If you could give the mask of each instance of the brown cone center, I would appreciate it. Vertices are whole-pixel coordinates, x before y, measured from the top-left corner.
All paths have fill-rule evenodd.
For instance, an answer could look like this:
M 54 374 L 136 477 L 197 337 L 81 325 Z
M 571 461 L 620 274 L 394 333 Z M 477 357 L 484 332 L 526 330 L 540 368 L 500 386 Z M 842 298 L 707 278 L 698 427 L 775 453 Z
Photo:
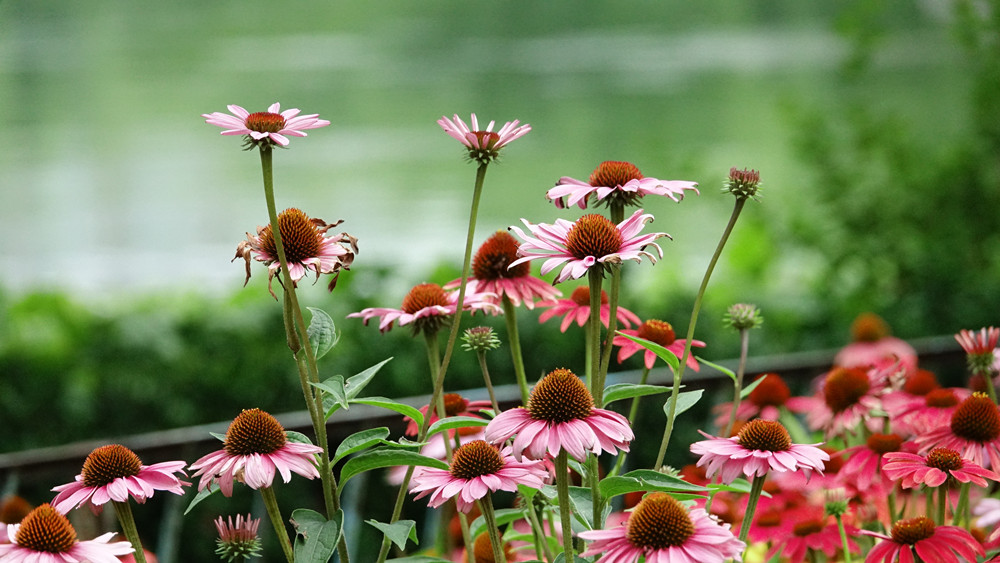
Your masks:
M 573 290 L 570 299 L 576 304 L 581 307 L 590 305 L 590 292 L 588 286 L 580 286 Z M 602 290 L 601 295 L 601 304 L 608 304 L 608 297 L 606 292 Z
M 918 369 L 911 375 L 907 379 L 903 387 L 903 391 L 912 395 L 925 396 L 939 387 L 935 373 L 922 369 Z
M 530 264 L 526 261 L 509 270 L 509 265 L 517 259 L 517 250 L 520 244 L 506 231 L 498 231 L 484 242 L 478 250 L 472 261 L 472 268 L 474 277 L 479 280 L 496 280 L 506 278 L 513 278 L 527 276 L 530 272 Z
M 140 472 L 142 464 L 140 458 L 133 452 L 124 446 L 113 444 L 100 447 L 92 451 L 85 460 L 81 474 L 85 485 L 89 487 L 98 487 L 106 485 L 119 478 L 134 476 Z
M 231 455 L 271 454 L 287 444 L 287 438 L 281 424 L 270 414 L 255 408 L 242 411 L 233 421 L 228 428 L 224 445 L 226 452 Z
M 467 407 L 468 403 L 461 395 L 454 393 L 446 393 L 443 398 L 446 416 L 455 416 L 465 411 Z
M 964 466 L 964 462 L 958 452 L 947 448 L 934 448 L 927 454 L 926 463 L 929 467 L 933 467 L 945 471 L 950 471 L 960 469 Z
M 758 379 L 764 378 L 750 393 L 748 397 L 751 402 L 759 407 L 784 405 L 790 397 L 790 389 L 780 376 L 776 374 L 771 373 L 762 375 Z
M 1000 437 L 1000 413 L 997 406 L 986 394 L 977 392 L 961 403 L 956 409 L 952 416 L 951 423 L 952 432 L 957 436 L 973 442 L 990 442 Z
M 311 219 L 302 211 L 296 208 L 290 208 L 281 212 L 278 217 L 278 224 L 287 263 L 300 263 L 309 258 L 314 258 L 319 255 L 322 247 L 323 237 Z M 260 233 L 261 249 L 277 259 L 277 251 L 271 227 L 267 225 Z
M 414 286 L 405 297 L 402 303 L 401 309 L 408 314 L 414 314 L 425 308 L 435 306 L 448 306 L 449 304 L 446 292 L 439 285 L 432 283 L 425 283 Z
M 959 401 L 953 390 L 945 388 L 940 388 L 938 389 L 934 389 L 925 394 L 925 405 L 929 407 L 944 408 L 949 408 L 958 405 Z
M 585 419 L 590 415 L 594 407 L 593 399 L 585 384 L 572 371 L 560 368 L 549 373 L 534 387 L 528 401 L 528 411 L 533 419 L 547 421 L 551 423 L 563 423 L 578 419 Z
M 33 551 L 51 553 L 67 553 L 76 542 L 77 537 L 74 529 L 66 517 L 53 508 L 48 504 L 42 504 L 31 512 L 22 520 L 19 528 L 14 538 L 17 544 Z
M 898 452 L 903 441 L 899 435 L 895 434 L 883 434 L 875 433 L 868 437 L 867 442 L 867 447 L 880 455 L 891 452 Z
M 450 473 L 456 478 L 469 480 L 481 476 L 494 474 L 503 468 L 504 464 L 497 448 L 482 440 L 475 440 L 461 446 L 454 451 L 450 469 Z
M 819 520 L 814 519 L 796 523 L 793 528 L 793 534 L 799 537 L 803 537 L 818 533 L 822 531 L 824 527 L 824 523 Z
M 674 498 L 665 493 L 651 493 L 641 502 L 628 519 L 626 537 L 634 547 L 655 550 L 659 550 L 682 545 L 694 534 L 695 528 L 687 510 Z
M 621 186 L 634 179 L 641 179 L 644 177 L 637 167 L 632 163 L 621 161 L 604 161 L 591 174 L 589 180 L 590 185 L 594 187 L 614 187 Z
M 638 328 L 638 337 L 648 340 L 665 347 L 674 343 L 676 339 L 676 335 L 674 330 L 670 324 L 660 320 L 652 319 L 646 321 Z
M 781 423 L 762 419 L 756 419 L 747 423 L 742 427 L 737 436 L 737 442 L 746 449 L 775 452 L 788 450 L 792 443 L 789 433 Z
M 566 246 L 569 253 L 578 259 L 584 259 L 588 257 L 600 258 L 619 251 L 624 241 L 620 231 L 617 226 L 604 216 L 597 214 L 587 214 L 578 219 L 568 232 L 566 242 Z
M 893 526 L 891 530 L 891 536 L 894 542 L 901 544 L 912 545 L 920 541 L 931 537 L 934 533 L 935 526 L 932 520 L 926 517 L 917 517 L 897 521 Z
M 839 413 L 856 404 L 871 388 L 867 374 L 864 370 L 855 368 L 834 368 L 826 377 L 823 389 L 824 399 L 829 408 L 835 413 Z
M 268 133 L 278 133 L 285 125 L 286 121 L 280 114 L 268 112 L 256 112 L 249 115 L 245 120 L 246 127 L 253 131 Z

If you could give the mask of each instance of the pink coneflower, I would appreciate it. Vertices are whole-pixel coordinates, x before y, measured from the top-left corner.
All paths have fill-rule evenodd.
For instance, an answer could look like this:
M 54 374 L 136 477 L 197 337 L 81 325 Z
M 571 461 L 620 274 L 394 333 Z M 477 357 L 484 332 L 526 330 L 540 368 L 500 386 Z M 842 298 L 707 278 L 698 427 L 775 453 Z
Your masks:
M 545 259 L 540 271 L 544 275 L 561 265 L 565 264 L 554 283 L 580 278 L 592 267 L 620 263 L 625 260 L 640 262 L 644 256 L 654 263 L 662 256 L 662 249 L 654 241 L 661 237 L 670 237 L 665 233 L 639 234 L 645 224 L 653 219 L 652 214 L 644 214 L 638 209 L 632 216 L 616 225 L 602 215 L 594 214 L 584 215 L 575 222 L 557 219 L 555 224 L 533 224 L 521 219 L 533 236 L 528 236 L 519 227 L 510 227 L 524 241 L 518 249 L 519 259 L 512 263 L 511 267 L 534 259 Z M 656 255 L 645 249 L 654 247 Z
M 183 486 L 190 484 L 180 480 L 174 473 L 184 474 L 185 461 L 164 462 L 149 466 L 143 465 L 136 454 L 124 446 L 113 444 L 97 448 L 90 453 L 84 462 L 81 473 L 77 475 L 74 482 L 52 488 L 58 493 L 51 503 L 59 511 L 64 513 L 88 503 L 95 513 L 99 512 L 108 501 L 124 502 L 131 498 L 141 504 L 158 489 L 180 495 L 184 495 Z
M 225 521 L 221 515 L 214 521 L 218 534 L 216 554 L 222 559 L 231 562 L 243 562 L 250 558 L 259 557 L 262 548 L 261 541 L 258 536 L 258 530 L 260 519 L 254 519 L 248 514 L 247 516 L 237 515 L 234 523 L 232 515 Z
M 614 453 L 618 450 L 627 451 L 634 435 L 625 417 L 612 411 L 596 408 L 589 390 L 577 376 L 567 369 L 556 369 L 548 374 L 533 388 L 526 408 L 520 407 L 502 412 L 487 425 L 485 435 L 488 442 L 496 444 L 515 436 L 512 446 L 515 458 L 520 459 L 523 451 L 530 459 L 544 459 L 547 453 L 555 457 L 565 448 L 568 455 L 582 462 L 588 452 L 599 454 L 603 451 Z
M 652 319 L 642 323 L 637 330 L 624 329 L 619 332 L 651 341 L 674 353 L 679 360 L 683 355 L 686 339 L 677 339 L 672 326 L 664 321 Z M 656 354 L 631 340 L 622 336 L 614 336 L 613 345 L 621 346 L 617 357 L 619 364 L 640 350 L 644 352 L 644 366 L 651 370 L 657 358 Z M 687 359 L 687 366 L 695 371 L 699 371 L 699 364 L 692 353 Z M 705 347 L 705 343 L 697 340 L 692 340 L 692 347 Z
M 733 537 L 728 524 L 719 524 L 702 509 L 689 510 L 666 493 L 652 493 L 647 495 L 629 517 L 625 525 L 609 529 L 580 532 L 579 536 L 590 543 L 583 556 L 600 555 L 596 563 L 635 563 L 643 559 L 649 563 L 720 563 L 731 558 L 741 562 L 745 543 Z
M 401 326 L 412 324 L 415 333 L 428 332 L 436 332 L 456 314 L 458 291 L 447 292 L 439 285 L 432 283 L 425 283 L 414 286 L 404 298 L 400 309 L 384 308 L 367 308 L 359 312 L 348 314 L 347 318 L 362 318 L 366 326 L 370 318 L 379 317 L 379 329 L 382 333 L 390 330 L 396 321 Z M 494 298 L 491 294 L 479 293 L 466 294 L 462 309 L 472 311 L 483 310 L 496 313 L 501 309 L 487 300 Z
M 427 468 L 413 476 L 409 491 L 417 493 L 417 499 L 430 495 L 429 507 L 436 508 L 454 496 L 458 510 L 468 512 L 476 501 L 497 490 L 516 491 L 519 484 L 538 489 L 542 487 L 548 474 L 540 460 L 517 460 L 511 454 L 510 446 L 500 450 L 483 440 L 477 440 L 463 445 L 455 449 L 449 470 Z
M 263 144 L 270 145 L 274 144 L 284 147 L 290 143 L 286 135 L 301 137 L 307 136 L 304 130 L 313 129 L 329 125 L 329 121 L 318 118 L 318 114 L 300 115 L 300 109 L 289 109 L 281 112 L 279 103 L 274 103 L 264 112 L 251 113 L 239 105 L 226 106 L 233 115 L 220 112 L 202 115 L 209 124 L 225 128 L 221 135 L 244 135 L 247 148 Z
M 575 321 L 582 328 L 590 319 L 590 294 L 589 287 L 585 285 L 575 288 L 569 299 L 563 299 L 539 302 L 537 306 L 549 308 L 540 314 L 538 322 L 545 322 L 551 318 L 559 316 L 563 318 L 559 327 L 562 333 Z M 642 322 L 635 313 L 618 306 L 616 315 L 617 321 L 627 329 Z M 610 320 L 610 307 L 607 293 L 602 290 L 601 295 L 601 307 L 599 313 L 602 324 L 607 328 Z
M 916 369 L 918 358 L 915 349 L 905 341 L 891 336 L 888 324 L 880 317 L 873 313 L 861 313 L 851 325 L 852 342 L 840 350 L 835 357 L 834 365 L 846 368 L 872 368 L 882 369 L 890 367 L 898 361 L 907 373 L 911 373 Z
M 869 424 L 873 409 L 879 408 L 881 404 L 879 398 L 887 389 L 890 370 L 835 367 L 823 377 L 818 396 L 813 398 L 813 407 L 807 411 L 807 421 L 811 429 L 822 429 L 827 437 L 842 435 L 848 432 L 855 433 L 861 423 Z
M 1000 408 L 984 394 L 977 392 L 960 403 L 953 413 L 949 424 L 917 437 L 916 442 L 920 449 L 919 453 L 924 454 L 935 448 L 942 447 L 958 452 L 962 458 L 980 466 L 1000 471 Z
M 971 373 L 981 375 L 986 374 L 992 377 L 994 364 L 996 360 L 995 352 L 1000 336 L 1000 328 L 988 327 L 978 331 L 962 330 L 955 336 L 956 341 L 960 344 L 967 356 L 967 361 Z
M 278 214 L 278 225 L 290 276 L 295 284 L 309 272 L 314 272 L 317 278 L 322 274 L 334 274 L 328 289 L 333 290 L 341 269 L 349 269 L 358 250 L 356 238 L 346 233 L 326 237 L 327 230 L 338 226 L 342 221 L 331 224 L 316 218 L 310 218 L 299 209 L 289 208 Z M 251 256 L 269 267 L 268 287 L 272 294 L 271 282 L 281 269 L 271 224 L 257 228 L 257 235 L 246 234 L 247 239 L 239 243 L 234 259 L 243 258 L 246 264 L 246 285 L 251 275 L 250 264 Z
M 595 202 L 602 202 L 608 205 L 615 201 L 623 205 L 637 205 L 639 199 L 646 195 L 658 195 L 668 197 L 679 203 L 684 198 L 684 190 L 690 190 L 698 193 L 696 182 L 663 180 L 644 176 L 633 163 L 619 161 L 604 161 L 591 174 L 587 182 L 568 177 L 561 177 L 555 187 L 549 190 L 546 195 L 559 209 L 577 205 L 582 209 L 586 208 L 591 195 L 597 196 Z
M 109 542 L 116 534 L 107 533 L 89 541 L 78 541 L 75 529 L 64 515 L 48 504 L 43 504 L 33 510 L 18 524 L 7 525 L 7 533 L 11 543 L 0 544 L 0 561 L 7 563 L 77 563 L 83 561 L 91 563 L 119 563 L 117 556 L 133 552 L 133 546 L 127 541 Z
M 424 456 L 440 460 L 447 461 L 447 450 L 473 441 L 484 439 L 484 426 L 472 427 L 459 427 L 455 432 L 448 437 L 449 443 L 445 444 L 446 432 L 439 432 L 427 438 L 425 445 L 421 447 L 419 453 Z M 392 466 L 387 473 L 386 482 L 392 485 L 401 485 L 410 466 Z M 421 466 L 413 466 L 412 476 L 416 476 L 427 467 Z
M 840 453 L 846 460 L 838 473 L 839 481 L 859 492 L 865 493 L 875 484 L 889 485 L 889 479 L 884 469 L 885 463 L 883 456 L 894 455 L 899 452 L 904 440 L 898 434 L 882 434 L 876 433 L 870 435 L 866 440 L 865 444 L 847 448 Z
M 292 471 L 309 479 L 319 477 L 315 455 L 323 449 L 310 444 L 289 442 L 281 424 L 269 414 L 256 408 L 242 411 L 233 421 L 227 430 L 223 449 L 204 456 L 191 465 L 190 469 L 198 470 L 193 476 L 201 475 L 199 490 L 203 489 L 213 482 L 217 482 L 225 496 L 231 496 L 234 480 L 242 482 L 255 490 L 272 486 L 276 470 L 286 484 L 290 481 Z
M 820 551 L 826 555 L 828 561 L 835 561 L 834 557 L 843 546 L 838 527 L 834 518 L 826 514 L 821 506 L 803 505 L 784 514 L 780 524 L 774 534 L 774 540 L 765 560 L 771 560 L 775 555 L 780 553 L 783 561 L 790 563 L 802 563 L 807 557 L 809 550 Z M 848 540 L 848 547 L 852 553 L 860 553 L 860 547 L 852 540 Z M 857 529 L 845 524 L 845 531 L 850 534 L 856 533 Z
M 951 418 L 958 405 L 972 394 L 971 390 L 963 388 L 936 388 L 923 395 L 910 395 L 903 390 L 890 392 L 882 397 L 883 408 L 889 416 L 893 427 L 900 432 L 915 435 L 921 435 L 950 424 Z
M 984 529 L 993 529 L 1000 530 L 1000 502 L 1000 498 L 993 498 L 987 497 L 979 500 L 972 510 L 972 514 L 977 517 L 975 525 Z
M 958 452 L 945 448 L 933 448 L 926 456 L 903 452 L 891 452 L 884 455 L 883 473 L 892 480 L 900 480 L 903 488 L 914 488 L 921 484 L 930 487 L 938 487 L 951 478 L 962 483 L 972 483 L 980 487 L 988 487 L 987 479 L 1000 482 L 1000 476 L 995 473 L 961 457 Z
M 457 393 L 444 393 L 443 398 L 446 412 L 446 416 L 466 416 L 476 418 L 482 418 L 478 413 L 483 410 L 492 409 L 492 402 L 488 400 L 469 401 Z M 419 409 L 426 419 L 430 410 L 430 419 L 427 425 L 431 425 L 439 419 L 436 407 L 432 409 L 429 405 L 425 405 Z M 411 436 L 417 436 L 419 428 L 415 420 L 405 417 L 408 422 L 405 434 Z M 453 435 L 459 429 L 451 429 L 448 434 Z
M 794 404 L 800 398 L 792 398 L 790 389 L 783 379 L 776 373 L 765 373 L 758 376 L 753 381 L 757 384 L 745 399 L 741 401 L 737 409 L 736 420 L 748 421 L 757 418 L 768 420 L 778 420 L 781 413 L 780 409 L 787 404 Z M 713 411 L 718 415 L 715 421 L 716 426 L 723 428 L 728 422 L 732 408 L 732 403 L 728 402 L 714 406 Z
M 746 423 L 740 430 L 737 436 L 726 438 L 713 437 L 701 432 L 708 439 L 693 443 L 690 447 L 691 453 L 701 456 L 696 465 L 706 467 L 706 474 L 711 477 L 717 473 L 721 475 L 722 482 L 728 484 L 738 477 L 762 477 L 770 470 L 780 472 L 801 471 L 808 476 L 814 471 L 823 474 L 824 463 L 831 457 L 814 445 L 793 444 L 785 427 L 778 422 L 758 419 Z
M 437 121 L 447 134 L 459 141 L 468 149 L 469 158 L 482 164 L 495 160 L 498 156 L 499 150 L 514 140 L 524 135 L 532 129 L 529 124 L 519 125 L 519 120 L 507 122 L 496 132 L 492 131 L 496 121 L 490 121 L 488 125 L 484 130 L 480 130 L 476 115 L 472 113 L 471 118 L 471 129 L 456 113 L 452 119 L 443 117 Z
M 487 293 L 497 296 L 492 300 L 498 300 L 506 296 L 514 306 L 520 306 L 522 302 L 529 309 L 533 309 L 537 300 L 552 300 L 561 296 L 561 292 L 545 281 L 530 274 L 530 264 L 523 263 L 513 267 L 509 267 L 517 258 L 517 250 L 520 244 L 506 231 L 497 231 L 480 246 L 472 260 L 472 277 L 467 283 L 467 293 Z M 455 280 L 445 285 L 445 289 L 458 288 L 461 280 Z
M 977 561 L 977 556 L 986 556 L 983 548 L 966 529 L 955 526 L 936 526 L 931 519 L 924 516 L 897 521 L 892 527 L 890 536 L 865 530 L 859 533 L 882 539 L 868 553 L 864 563 L 905 563 L 914 561 L 914 554 L 924 562 L 945 563 L 963 563 Z

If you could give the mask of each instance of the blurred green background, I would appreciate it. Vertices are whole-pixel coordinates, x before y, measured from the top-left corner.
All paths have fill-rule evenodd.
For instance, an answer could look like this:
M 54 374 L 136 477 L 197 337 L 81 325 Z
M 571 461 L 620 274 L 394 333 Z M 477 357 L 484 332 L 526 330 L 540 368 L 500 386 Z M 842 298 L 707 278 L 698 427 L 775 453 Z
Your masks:
M 760 1 L 536 2 L 168 2 L 9 0 L 0 3 L 0 118 L 7 142 L 1 152 L 0 229 L 5 267 L 0 282 L 0 427 L 7 428 L 0 452 L 103 436 L 226 420 L 248 405 L 276 412 L 299 409 L 301 400 L 281 333 L 280 309 L 266 293 L 263 267 L 242 290 L 243 265 L 228 263 L 240 238 L 266 221 L 258 158 L 199 116 L 236 103 L 256 112 L 276 100 L 333 122 L 275 155 L 277 203 L 341 225 L 360 239 L 361 254 L 334 294 L 305 285 L 302 299 L 337 318 L 344 339 L 322 369 L 350 375 L 392 354 L 379 395 L 428 393 L 422 344 L 400 329 L 385 335 L 344 315 L 367 306 L 397 306 L 411 285 L 454 279 L 460 265 L 474 169 L 459 146 L 434 123 L 443 114 L 528 122 L 534 130 L 511 145 L 487 176 L 476 242 L 509 225 L 577 217 L 580 210 L 557 211 L 543 196 L 561 175 L 585 179 L 602 160 L 631 160 L 648 176 L 701 182 L 701 196 L 643 202 L 657 218 L 651 228 L 672 234 L 661 263 L 625 266 L 624 307 L 686 327 L 694 294 L 733 205 L 719 190 L 730 166 L 759 168 L 764 185 L 761 202 L 749 204 L 713 277 L 698 333 L 712 359 L 736 356 L 738 339 L 718 322 L 729 303 L 744 301 L 760 305 L 768 322 L 755 337 L 752 353 L 775 353 L 840 346 L 858 312 L 876 311 L 905 339 L 997 324 L 1000 239 L 994 226 L 1000 205 L 1000 9 L 997 1 L 843 2 Z M 528 314 L 520 316 L 531 373 L 577 362 L 579 344 Z M 460 356 L 448 379 L 452 390 L 479 385 L 472 359 Z M 498 376 L 505 383 L 504 354 L 496 354 Z

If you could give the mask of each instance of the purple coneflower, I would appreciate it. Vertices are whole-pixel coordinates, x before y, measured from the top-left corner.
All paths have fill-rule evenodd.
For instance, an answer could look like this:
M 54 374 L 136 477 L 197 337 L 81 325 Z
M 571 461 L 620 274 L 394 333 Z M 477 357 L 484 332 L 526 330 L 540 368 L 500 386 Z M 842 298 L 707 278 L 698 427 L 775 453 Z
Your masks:
M 517 250 L 520 244 L 506 231 L 497 231 L 480 246 L 472 260 L 472 276 L 467 283 L 467 294 L 484 293 L 496 296 L 489 299 L 496 301 L 506 296 L 514 306 L 520 306 L 523 302 L 526 308 L 533 309 L 537 300 L 552 300 L 561 296 L 561 292 L 545 281 L 530 274 L 530 265 L 525 262 L 511 268 L 510 266 L 517 258 Z M 445 285 L 444 289 L 454 289 L 459 287 L 461 280 L 455 280 Z
M 251 113 L 239 105 L 226 106 L 233 115 L 220 112 L 202 115 L 209 124 L 223 127 L 222 135 L 245 135 L 248 148 L 262 144 L 274 144 L 284 147 L 290 143 L 286 135 L 301 137 L 308 136 L 304 131 L 329 125 L 329 121 L 318 118 L 318 114 L 300 115 L 300 109 L 289 109 L 282 112 L 279 103 L 274 103 L 264 112 Z
M 83 561 L 91 563 L 120 563 L 117 556 L 133 553 L 133 546 L 127 541 L 109 542 L 115 534 L 111 532 L 102 535 L 92 540 L 79 541 L 74 528 L 63 514 L 48 504 L 42 504 L 33 510 L 18 524 L 9 524 L 7 528 L 10 543 L 0 544 L 0 561 L 7 563 L 77 563 Z
M 446 291 L 439 285 L 432 283 L 425 283 L 414 286 L 404 298 L 400 309 L 384 308 L 367 308 L 359 312 L 348 314 L 347 318 L 361 318 L 366 325 L 371 318 L 379 317 L 379 331 L 388 332 L 397 320 L 400 326 L 412 324 L 415 333 L 426 332 L 436 332 L 456 314 L 458 291 Z M 463 304 L 463 309 L 471 311 L 481 310 L 496 313 L 500 311 L 499 307 L 490 301 L 495 295 L 484 293 L 471 293 L 466 295 Z
M 892 480 L 902 480 L 901 485 L 905 488 L 914 488 L 920 485 L 937 488 L 951 478 L 963 483 L 972 483 L 980 487 L 988 487 L 987 479 L 1000 482 L 1000 477 L 995 473 L 961 457 L 958 452 L 947 448 L 934 448 L 928 452 L 926 456 L 903 452 L 892 452 L 884 454 L 884 462 L 881 470 Z
M 546 195 L 559 209 L 577 205 L 582 209 L 586 208 L 591 196 L 595 196 L 595 202 L 603 202 L 609 205 L 613 201 L 617 201 L 624 205 L 636 205 L 639 199 L 646 195 L 658 195 L 668 197 L 679 203 L 683 198 L 685 189 L 698 193 L 696 182 L 658 179 L 644 176 L 634 164 L 621 161 L 604 161 L 591 174 L 587 183 L 567 176 L 560 178 L 555 187 L 549 190 Z
M 860 533 L 882 539 L 868 553 L 864 563 L 899 563 L 913 562 L 916 554 L 922 561 L 940 563 L 963 563 L 978 560 L 977 556 L 985 556 L 984 548 L 965 529 L 955 526 L 936 526 L 931 519 L 922 516 L 898 521 L 891 527 L 891 536 L 863 530 Z
M 686 339 L 677 339 L 673 327 L 665 321 L 651 319 L 644 322 L 635 330 L 623 329 L 618 332 L 651 341 L 674 353 L 678 359 L 682 357 L 684 348 L 686 344 Z M 656 353 L 623 336 L 615 336 L 612 343 L 620 347 L 617 358 L 620 363 L 637 352 L 644 351 L 644 366 L 651 370 L 657 358 Z M 699 371 L 699 365 L 692 353 L 687 360 L 687 366 L 694 371 Z M 705 342 L 695 340 L 691 342 L 693 347 L 705 347 Z
M 699 467 L 706 466 L 706 474 L 709 478 L 717 473 L 721 475 L 722 482 L 728 484 L 742 475 L 748 478 L 762 477 L 770 470 L 779 472 L 800 471 L 808 476 L 814 471 L 822 474 L 825 462 L 831 457 L 815 445 L 794 444 L 784 426 L 775 421 L 756 419 L 745 424 L 736 436 L 726 438 L 714 437 L 701 432 L 708 439 L 694 443 L 689 447 L 692 453 L 701 456 L 697 463 Z
M 469 158 L 482 164 L 495 160 L 498 156 L 499 150 L 514 140 L 524 135 L 532 129 L 529 124 L 519 125 L 519 120 L 507 122 L 496 132 L 492 131 L 496 121 L 490 121 L 485 129 L 480 129 L 476 115 L 472 113 L 471 118 L 471 128 L 456 114 L 451 119 L 443 117 L 437 121 L 447 134 L 459 141 L 468 149 Z
M 539 322 L 545 322 L 551 318 L 561 316 L 560 330 L 564 333 L 574 321 L 582 327 L 590 320 L 590 291 L 586 284 L 573 290 L 569 299 L 562 299 L 539 302 L 538 307 L 548 308 L 539 315 Z M 624 308 L 619 305 L 616 316 L 618 323 L 628 329 L 641 323 L 639 317 L 634 313 Z M 600 319 L 605 328 L 609 327 L 610 315 L 610 307 L 607 293 L 602 290 L 601 294 Z

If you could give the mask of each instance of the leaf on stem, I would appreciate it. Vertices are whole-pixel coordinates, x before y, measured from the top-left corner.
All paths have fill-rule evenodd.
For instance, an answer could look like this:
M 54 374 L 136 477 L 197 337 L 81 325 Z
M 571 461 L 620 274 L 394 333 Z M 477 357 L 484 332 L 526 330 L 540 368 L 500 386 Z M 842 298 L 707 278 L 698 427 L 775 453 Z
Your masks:
M 334 321 L 326 312 L 321 309 L 311 307 L 307 307 L 312 314 L 310 324 L 307 330 L 308 339 L 313 349 L 315 357 L 317 360 L 324 356 L 331 349 L 335 346 L 339 338 L 336 332 Z
M 183 513 L 186 515 L 198 504 L 202 501 L 220 490 L 220 488 L 217 484 L 213 482 L 206 488 L 199 491 L 191 501 Z
M 384 523 L 371 519 L 364 522 L 380 530 L 388 538 L 401 550 L 405 550 L 407 541 L 412 540 L 415 545 L 419 544 L 415 528 L 416 522 L 412 520 L 398 520 L 392 523 Z
M 347 379 L 345 383 L 345 392 L 348 400 L 355 399 L 360 393 L 370 382 L 377 372 L 389 361 L 394 358 L 390 357 L 381 362 Z
M 674 415 L 675 417 L 688 410 L 696 404 L 701 398 L 704 392 L 704 388 L 691 391 L 683 392 L 678 394 L 676 398 L 677 402 L 677 406 Z M 670 397 L 664 402 L 663 412 L 669 416 L 671 405 L 674 397 Z
M 620 383 L 607 386 L 604 392 L 604 404 L 606 405 L 619 400 L 636 397 L 663 393 L 671 391 L 672 387 L 668 387 L 656 385 L 652 385 L 624 383 Z
M 335 412 L 341 408 L 348 409 L 349 405 L 344 382 L 343 376 L 339 375 L 335 375 L 324 381 L 319 383 L 309 383 L 324 392 L 323 400 L 324 408 L 326 412 L 325 418 L 329 419 Z
M 342 531 L 343 511 L 338 511 L 332 520 L 328 520 L 322 515 L 312 510 L 304 509 L 297 509 L 292 512 L 290 520 L 296 531 L 296 536 L 294 546 L 294 554 L 296 563 L 327 563 L 334 553 Z
M 495 514 L 497 522 L 497 526 L 499 527 L 526 517 L 525 509 L 521 508 L 515 508 L 511 509 L 499 509 L 495 510 Z M 470 531 L 470 537 L 475 538 L 486 531 L 486 523 L 483 516 L 479 516 L 469 525 Z
M 621 331 L 616 331 L 616 335 L 624 337 L 653 352 L 658 357 L 666 362 L 676 373 L 680 366 L 680 362 L 677 356 L 671 351 L 660 345 L 648 340 L 634 336 L 622 333 Z
M 417 408 L 383 397 L 367 397 L 362 399 L 350 399 L 349 402 L 353 404 L 363 404 L 392 410 L 410 418 L 414 420 L 418 427 L 423 425 L 424 415 Z
M 357 432 L 344 439 L 338 446 L 334 456 L 331 460 L 331 465 L 335 464 L 341 459 L 346 456 L 369 448 L 380 443 L 385 443 L 385 439 L 389 436 L 390 432 L 387 427 L 378 427 Z
M 449 466 L 443 461 L 406 450 L 383 448 L 365 452 L 348 460 L 342 468 L 338 487 L 341 491 L 350 478 L 364 472 L 374 469 L 401 465 L 412 466 L 424 466 L 447 470 Z
M 430 426 L 427 433 L 428 438 L 437 433 L 447 430 L 456 428 L 479 427 L 486 426 L 490 421 L 482 418 L 466 416 L 451 416 L 437 421 Z

